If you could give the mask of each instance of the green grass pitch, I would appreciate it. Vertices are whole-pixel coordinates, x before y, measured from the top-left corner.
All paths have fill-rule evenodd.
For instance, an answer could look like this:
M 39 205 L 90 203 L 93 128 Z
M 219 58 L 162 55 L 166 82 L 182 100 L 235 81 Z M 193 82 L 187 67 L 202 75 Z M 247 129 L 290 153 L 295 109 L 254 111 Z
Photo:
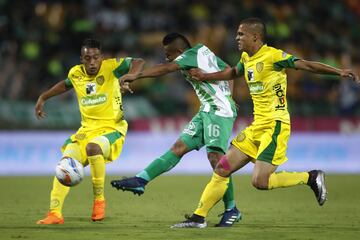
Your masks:
M 118 239 L 154 239 L 159 240 L 172 239 L 261 239 L 322 240 L 339 239 L 344 240 L 360 238 L 360 175 L 328 175 L 326 180 L 329 192 L 328 200 L 323 207 L 319 207 L 311 190 L 304 185 L 286 189 L 278 189 L 270 191 L 260 191 L 253 188 L 250 183 L 250 176 L 242 176 L 236 175 L 234 179 L 237 204 L 243 215 L 243 220 L 231 228 L 221 229 L 213 227 L 219 220 L 218 214 L 222 212 L 224 206 L 221 202 L 213 209 L 208 217 L 209 228 L 203 229 L 169 229 L 171 225 L 184 219 L 183 215 L 194 210 L 204 187 L 209 180 L 211 176 L 174 176 L 170 175 L 160 177 L 147 186 L 146 193 L 140 197 L 127 192 L 117 191 L 111 188 L 109 181 L 117 177 L 108 176 L 106 181 L 107 217 L 104 221 L 94 223 L 90 221 L 92 206 L 92 192 L 89 176 L 78 186 L 71 190 L 65 203 L 63 212 L 65 219 L 65 225 L 45 226 L 39 226 L 35 224 L 36 220 L 44 216 L 48 207 L 52 177 L 0 177 L 0 239 L 73 240 L 80 239 Z

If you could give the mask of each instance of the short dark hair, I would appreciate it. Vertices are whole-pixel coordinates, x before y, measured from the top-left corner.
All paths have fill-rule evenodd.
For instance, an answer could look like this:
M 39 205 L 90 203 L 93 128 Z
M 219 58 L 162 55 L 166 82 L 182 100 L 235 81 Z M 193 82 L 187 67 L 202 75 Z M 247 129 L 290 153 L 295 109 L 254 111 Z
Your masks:
M 82 44 L 82 48 L 96 48 L 100 50 L 101 50 L 101 46 L 102 48 L 100 41 L 97 40 L 92 38 L 87 38 L 89 39 L 85 39 Z
M 262 41 L 265 42 L 267 33 L 266 30 L 266 26 L 264 22 L 259 18 L 248 18 L 243 20 L 240 22 L 240 26 L 242 24 L 251 25 L 254 31 L 258 32 L 260 34 L 261 38 Z
M 162 42 L 164 46 L 167 45 L 168 45 L 176 40 L 181 40 L 179 41 L 184 46 L 180 46 L 185 49 L 191 48 L 191 45 L 187 38 L 183 35 L 175 32 L 176 33 L 172 33 L 168 34 L 164 37 Z

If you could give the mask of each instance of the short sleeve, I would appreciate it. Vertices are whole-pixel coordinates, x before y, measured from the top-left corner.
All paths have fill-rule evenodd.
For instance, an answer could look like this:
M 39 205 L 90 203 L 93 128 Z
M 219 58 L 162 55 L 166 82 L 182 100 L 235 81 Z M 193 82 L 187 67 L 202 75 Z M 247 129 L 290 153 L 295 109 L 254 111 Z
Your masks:
M 66 78 L 65 81 L 65 85 L 68 89 L 69 88 L 73 87 L 73 85 L 70 79 L 68 78 Z
M 222 71 L 229 65 L 227 64 L 220 58 L 216 56 L 217 64 L 220 70 Z
M 189 70 L 189 69 L 198 67 L 197 62 L 197 50 L 194 49 L 194 48 L 190 48 L 192 49 L 189 49 L 179 56 L 173 61 L 177 64 L 178 64 L 181 70 Z
M 240 60 L 236 66 L 238 75 L 242 75 L 244 72 L 244 66 L 242 62 Z
M 295 61 L 299 60 L 300 59 L 296 57 L 281 50 L 276 50 L 273 55 L 273 65 L 275 70 L 279 71 L 285 68 L 295 68 Z
M 114 75 L 118 78 L 119 78 L 123 75 L 127 74 L 129 72 L 131 65 L 132 59 L 131 57 L 128 57 L 124 58 L 117 58 L 116 57 L 115 68 L 113 71 Z

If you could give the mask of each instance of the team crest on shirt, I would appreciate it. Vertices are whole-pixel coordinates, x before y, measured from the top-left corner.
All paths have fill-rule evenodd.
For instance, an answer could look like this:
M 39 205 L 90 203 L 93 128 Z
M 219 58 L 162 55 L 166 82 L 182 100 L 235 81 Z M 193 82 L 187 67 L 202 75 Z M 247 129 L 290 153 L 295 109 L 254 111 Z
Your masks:
M 262 62 L 258 62 L 256 65 L 256 69 L 259 74 L 263 69 L 264 65 L 264 63 Z
M 236 137 L 236 141 L 240 142 L 244 141 L 246 137 L 244 133 L 242 132 L 240 132 Z
M 76 140 L 81 140 L 85 139 L 86 135 L 85 133 L 78 133 L 80 134 L 76 134 L 75 137 Z
M 248 82 L 249 81 L 254 81 L 254 70 L 251 68 L 247 69 Z
M 96 94 L 96 84 L 94 83 L 87 83 L 86 86 L 86 93 L 87 95 L 91 95 Z
M 100 75 L 102 76 L 98 76 L 96 79 L 96 81 L 99 85 L 103 85 L 105 78 L 104 80 L 104 76 Z

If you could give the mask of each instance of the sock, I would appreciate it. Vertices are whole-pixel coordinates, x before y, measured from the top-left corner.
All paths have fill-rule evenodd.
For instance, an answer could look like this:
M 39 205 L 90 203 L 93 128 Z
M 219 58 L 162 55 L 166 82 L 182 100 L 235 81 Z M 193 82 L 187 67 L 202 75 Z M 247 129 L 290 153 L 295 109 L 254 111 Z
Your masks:
M 140 177 L 148 181 L 152 180 L 163 173 L 168 171 L 177 165 L 181 158 L 176 155 L 170 150 L 160 157 L 156 159 L 141 172 L 135 176 Z
M 94 200 L 104 200 L 104 191 L 105 171 L 105 161 L 103 156 L 101 155 L 96 155 L 92 156 L 88 156 L 89 163 L 90 167 L 90 170 L 92 178 L 93 188 Z
M 201 197 L 198 207 L 195 211 L 194 214 L 204 217 L 206 217 L 211 208 L 222 198 L 224 194 L 228 187 L 229 179 L 229 177 L 222 177 L 215 173 L 214 173 L 211 180 L 207 185 Z
M 229 210 L 235 207 L 234 192 L 233 184 L 232 179 L 232 178 L 230 175 L 228 187 L 226 191 L 224 197 L 223 195 L 223 200 L 225 208 L 225 210 Z
M 67 195 L 70 189 L 71 188 L 63 185 L 58 181 L 56 177 L 54 177 L 53 183 L 53 187 L 51 192 L 50 201 L 50 212 L 54 213 L 59 217 L 63 216 L 62 215 L 62 209 L 65 198 Z
M 304 184 L 307 184 L 309 176 L 308 172 L 289 172 L 281 171 L 283 172 L 279 172 L 271 174 L 269 180 L 268 189 L 272 189 L 276 188 L 287 187 Z

